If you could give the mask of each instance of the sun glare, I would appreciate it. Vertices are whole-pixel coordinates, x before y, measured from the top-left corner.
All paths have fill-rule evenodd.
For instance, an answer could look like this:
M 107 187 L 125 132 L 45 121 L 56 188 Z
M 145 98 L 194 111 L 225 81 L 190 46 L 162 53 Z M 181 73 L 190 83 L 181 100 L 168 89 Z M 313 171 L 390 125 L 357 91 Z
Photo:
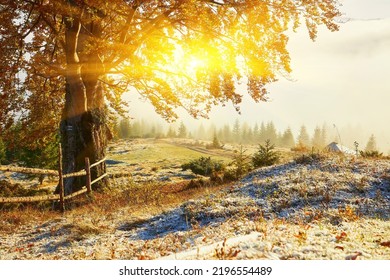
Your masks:
M 188 62 L 186 63 L 188 66 L 190 70 L 195 70 L 195 71 L 202 68 L 206 67 L 206 63 L 205 59 L 195 56 L 190 56 L 192 57 L 188 57 L 187 60 Z

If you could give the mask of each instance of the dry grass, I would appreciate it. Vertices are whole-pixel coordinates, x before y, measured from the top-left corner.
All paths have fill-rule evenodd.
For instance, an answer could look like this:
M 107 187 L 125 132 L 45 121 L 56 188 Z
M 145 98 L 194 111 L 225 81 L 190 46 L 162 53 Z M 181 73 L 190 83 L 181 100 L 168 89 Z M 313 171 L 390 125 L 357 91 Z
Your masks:
M 97 235 L 102 233 L 103 229 L 96 226 L 92 224 L 87 222 L 87 223 L 81 221 L 76 223 L 68 224 L 64 225 L 61 230 L 64 230 L 68 232 L 68 236 L 67 240 L 68 242 L 75 241 L 79 241 L 84 239 L 92 235 Z
M 29 206 L 26 206 L 14 209 L 4 210 L 0 211 L 0 232 L 10 233 L 18 231 L 21 227 L 32 224 L 36 224 L 43 223 L 49 220 L 57 218 L 60 214 L 56 211 L 53 211 L 49 209 L 39 209 L 30 204 Z
M 229 185 L 215 185 L 208 182 L 197 184 L 193 182 L 184 181 L 170 184 L 164 183 L 153 182 L 142 184 L 136 184 L 129 181 L 127 185 L 115 186 L 113 181 L 112 190 L 106 190 L 103 192 L 94 192 L 92 199 L 85 196 L 81 196 L 74 199 L 71 203 L 67 204 L 66 212 L 62 214 L 52 209 L 51 205 L 48 204 L 43 207 L 32 204 L 25 206 L 15 207 L 0 212 L 0 232 L 9 233 L 16 232 L 22 227 L 42 224 L 50 220 L 65 216 L 66 217 L 89 217 L 94 223 L 99 225 L 102 217 L 108 217 L 113 216 L 117 212 L 124 209 L 133 216 L 146 216 L 159 214 L 166 210 L 179 205 L 191 199 L 196 199 L 210 192 L 216 192 L 228 186 Z M 87 225 L 75 222 L 74 226 L 67 226 L 77 238 L 81 236 L 80 233 L 92 230 Z

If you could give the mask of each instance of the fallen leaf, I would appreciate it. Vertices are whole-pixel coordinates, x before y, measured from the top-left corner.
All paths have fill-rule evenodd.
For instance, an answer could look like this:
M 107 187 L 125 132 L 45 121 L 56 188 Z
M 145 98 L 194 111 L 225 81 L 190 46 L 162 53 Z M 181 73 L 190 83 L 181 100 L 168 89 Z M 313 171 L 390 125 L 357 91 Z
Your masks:
M 15 251 L 18 252 L 23 252 L 24 250 L 24 248 L 22 247 L 19 247 L 15 248 Z
M 390 241 L 384 241 L 386 242 L 381 242 L 380 244 L 381 246 L 390 247 Z
M 339 241 L 345 238 L 346 238 L 347 234 L 343 231 L 340 235 L 336 235 L 336 240 Z
M 294 236 L 299 239 L 304 240 L 308 239 L 307 238 L 307 234 L 305 232 L 299 231 L 299 233 L 295 235 Z
M 339 249 L 344 251 L 344 247 L 340 246 L 335 246 L 335 249 Z

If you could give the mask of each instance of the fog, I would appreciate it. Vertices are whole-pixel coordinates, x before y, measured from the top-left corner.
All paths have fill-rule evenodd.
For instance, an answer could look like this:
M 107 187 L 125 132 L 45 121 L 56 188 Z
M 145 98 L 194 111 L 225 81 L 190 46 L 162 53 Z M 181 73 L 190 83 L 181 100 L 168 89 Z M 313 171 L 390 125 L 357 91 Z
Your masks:
M 206 125 L 215 124 L 220 127 L 226 124 L 233 125 L 236 119 L 243 123 L 252 124 L 273 121 L 278 130 L 283 130 L 290 126 L 296 136 L 301 126 L 305 124 L 311 134 L 317 125 L 321 126 L 325 123 L 337 129 L 344 144 L 352 148 L 354 139 L 365 145 L 370 135 L 374 134 L 381 151 L 386 153 L 390 152 L 390 130 L 387 122 L 390 118 L 390 5 L 390 1 L 382 0 L 368 1 L 362 0 L 341 1 L 343 5 L 341 9 L 344 14 L 339 31 L 333 33 L 320 27 L 317 40 L 313 43 L 309 38 L 307 32 L 302 28 L 295 33 L 291 32 L 288 46 L 291 56 L 291 64 L 293 71 L 289 80 L 281 77 L 279 81 L 269 86 L 270 96 L 270 101 L 265 103 L 255 103 L 246 95 L 241 106 L 241 115 L 237 114 L 232 106 L 216 107 L 211 111 L 209 120 L 194 120 L 183 111 L 179 110 L 180 119 L 189 127 L 196 127 L 202 124 Z M 129 115 L 134 118 L 154 120 L 162 122 L 161 118 L 155 114 L 151 105 L 140 100 L 135 93 L 125 94 L 125 99 L 130 101 Z M 245 87 L 240 89 L 245 92 Z

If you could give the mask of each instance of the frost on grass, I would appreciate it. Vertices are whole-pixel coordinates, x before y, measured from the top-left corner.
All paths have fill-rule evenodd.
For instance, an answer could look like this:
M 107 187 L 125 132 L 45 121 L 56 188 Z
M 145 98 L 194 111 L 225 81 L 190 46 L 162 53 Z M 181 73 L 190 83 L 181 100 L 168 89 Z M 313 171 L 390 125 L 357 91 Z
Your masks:
M 181 205 L 155 215 L 135 216 L 125 208 L 117 213 L 112 213 L 99 223 L 84 221 L 87 225 L 69 226 L 72 222 L 68 218 L 42 226 L 38 234 L 38 228 L 32 229 L 24 234 L 15 234 L 11 236 L 3 236 L 5 241 L 0 244 L 1 258 L 64 259 L 154 259 L 158 258 L 181 259 L 390 259 L 390 182 L 389 178 L 390 162 L 382 160 L 364 160 L 331 158 L 305 164 L 289 163 L 263 168 L 253 171 L 241 181 L 221 191 L 188 201 Z M 15 248 L 25 248 L 15 252 Z

